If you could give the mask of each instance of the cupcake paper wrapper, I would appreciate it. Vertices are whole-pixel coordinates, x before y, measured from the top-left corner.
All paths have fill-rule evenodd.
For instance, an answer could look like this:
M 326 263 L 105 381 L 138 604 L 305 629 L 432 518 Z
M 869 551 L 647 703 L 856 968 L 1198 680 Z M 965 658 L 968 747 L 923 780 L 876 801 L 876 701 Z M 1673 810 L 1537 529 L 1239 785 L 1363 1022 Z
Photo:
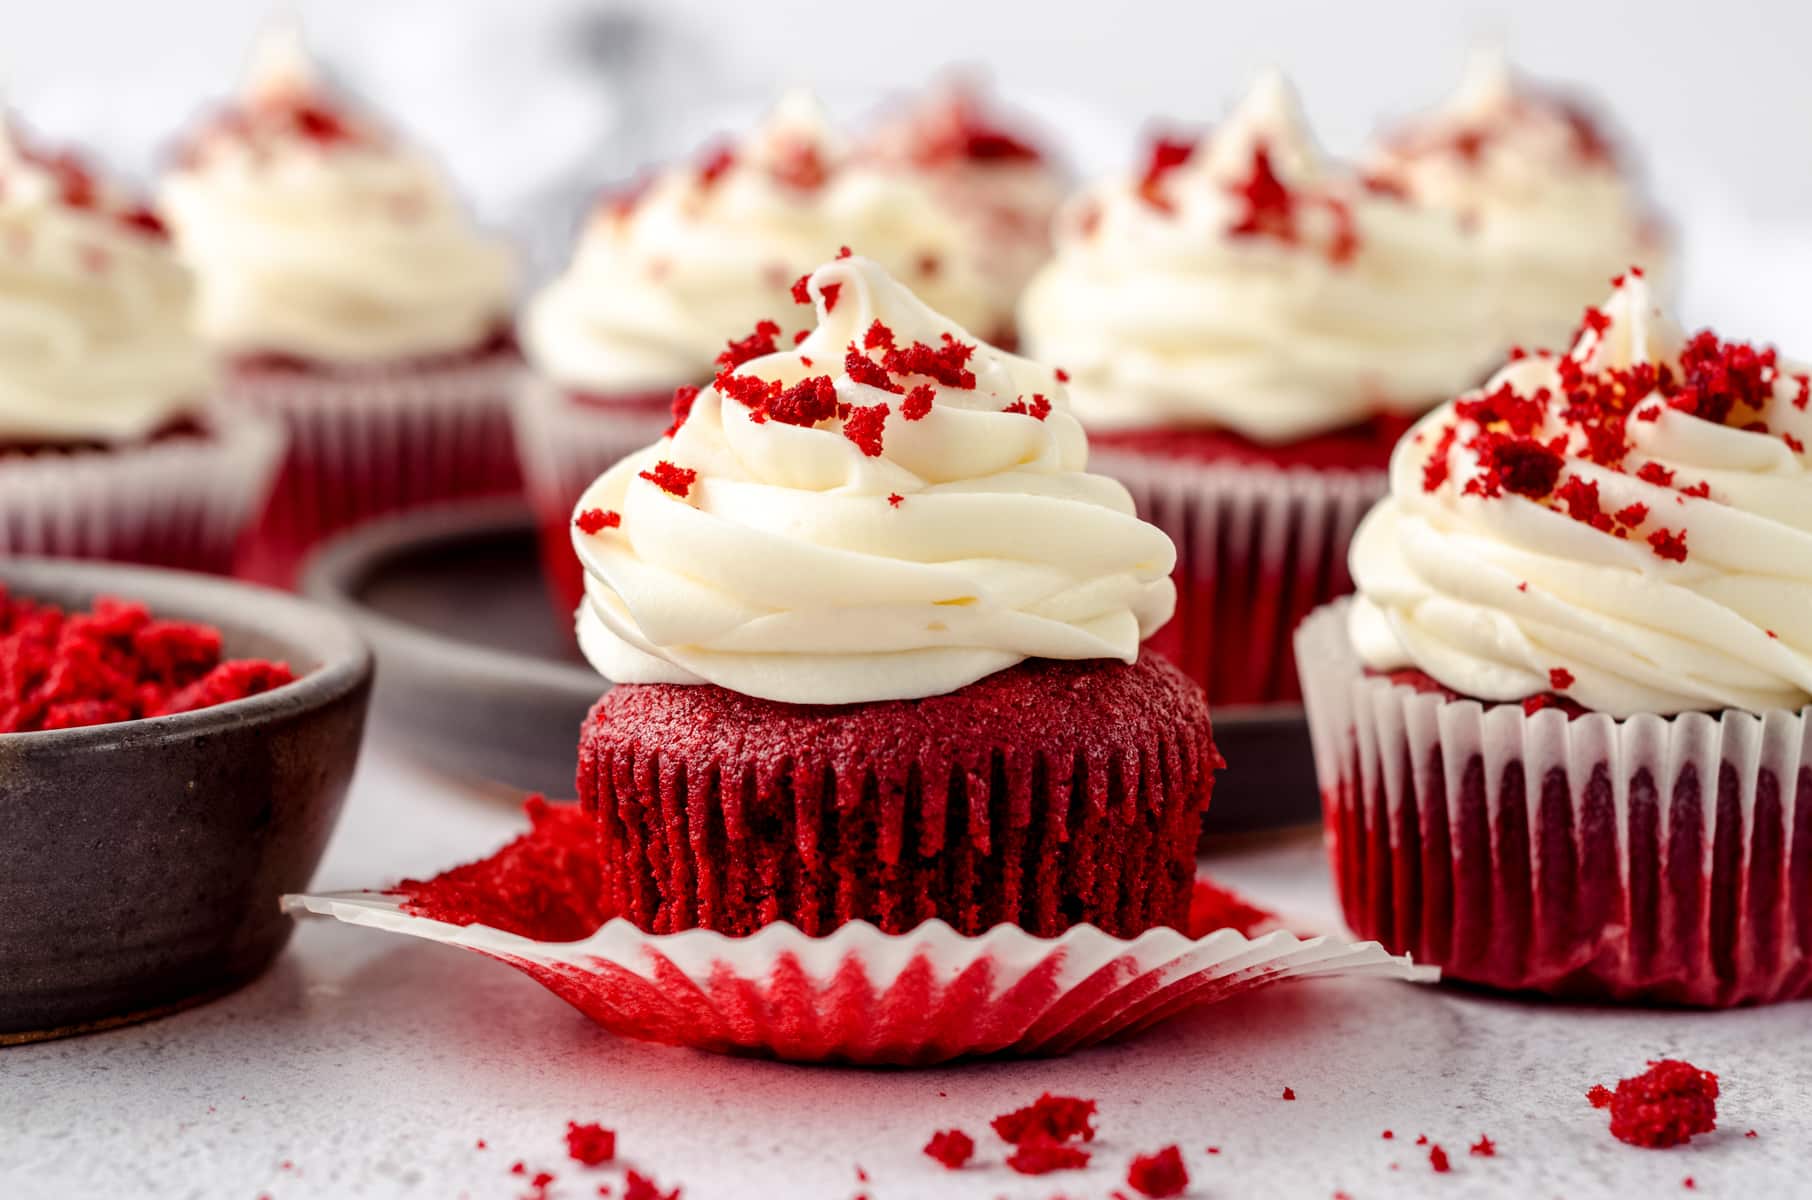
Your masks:
M 672 389 L 655 396 L 626 397 L 621 411 L 573 402 L 560 387 L 544 379 L 525 375 L 517 387 L 512 413 L 517 448 L 527 493 L 541 536 L 544 565 L 562 621 L 568 623 L 582 596 L 581 570 L 571 547 L 570 522 L 579 495 L 601 474 L 620 459 L 657 441 L 671 422 L 668 407 Z
M 1149 642 L 1204 686 L 1213 705 L 1238 705 L 1293 702 L 1300 698 L 1291 633 L 1312 609 L 1352 590 L 1346 563 L 1348 544 L 1361 517 L 1388 489 L 1382 471 L 1271 469 L 1163 459 L 1111 449 L 1091 454 L 1091 470 L 1118 478 L 1130 491 L 1141 516 L 1169 534 L 1178 551 L 1176 615 Z
M 1450 977 L 1508 989 L 1698 1006 L 1770 1002 L 1812 993 L 1812 710 L 1614 718 L 1549 708 L 1527 715 L 1521 705 L 1447 699 L 1365 674 L 1347 635 L 1347 601 L 1326 607 L 1303 625 L 1297 646 L 1333 864 L 1348 923 L 1359 935 L 1442 966 Z
M 375 516 L 448 500 L 515 493 L 521 488 L 508 415 L 509 397 L 524 368 L 514 356 L 496 356 L 457 365 L 369 373 L 241 375 L 229 381 L 224 392 L 230 405 L 280 421 L 288 434 L 288 449 L 270 504 L 260 520 L 241 573 L 287 585 L 305 553 L 325 537 Z
M 265 419 L 222 411 L 205 413 L 210 436 L 170 438 L 138 447 L 0 459 L 0 556 L 41 555 L 122 561 L 220 573 L 230 570 L 243 538 L 269 492 L 283 446 L 281 429 Z
M 701 930 L 653 936 L 618 918 L 581 942 L 544 943 L 479 925 L 460 926 L 406 914 L 396 896 L 357 892 L 285 897 L 285 907 L 476 951 L 522 970 L 605 1028 L 625 1036 L 719 1052 L 760 1054 L 794 1061 L 921 1065 L 976 1055 L 1050 1055 L 1129 1035 L 1192 1008 L 1293 979 L 1351 975 L 1426 982 L 1438 974 L 1371 944 L 1274 932 L 1250 939 L 1228 928 L 1194 940 L 1166 927 L 1123 941 L 1086 925 L 1049 940 L 1006 925 L 978 937 L 965 937 L 938 921 L 901 935 L 886 935 L 867 923 L 852 923 L 818 939 L 780 923 L 741 939 Z

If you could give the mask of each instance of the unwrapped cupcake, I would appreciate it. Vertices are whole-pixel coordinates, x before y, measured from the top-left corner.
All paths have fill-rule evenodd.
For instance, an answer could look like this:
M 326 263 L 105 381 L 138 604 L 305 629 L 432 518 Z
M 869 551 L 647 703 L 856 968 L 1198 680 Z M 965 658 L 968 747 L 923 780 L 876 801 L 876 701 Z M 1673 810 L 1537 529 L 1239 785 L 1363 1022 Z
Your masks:
M 215 379 L 209 356 L 190 326 L 193 287 L 156 216 L 69 154 L 39 151 L 9 124 L 0 124 L 0 409 L 0 556 L 28 554 L 101 558 L 225 572 L 267 493 L 281 446 L 281 434 L 269 421 L 214 405 Z
M 652 440 L 670 423 L 674 390 L 708 384 L 732 341 L 748 333 L 803 272 L 847 246 L 860 248 L 966 327 L 993 332 L 1010 327 L 1011 307 L 987 288 L 964 229 L 923 185 L 907 176 L 860 161 L 811 96 L 794 92 L 743 142 L 658 174 L 642 191 L 603 203 L 587 223 L 570 268 L 532 301 L 523 322 L 524 347 L 537 376 L 522 391 L 515 415 L 530 499 L 540 515 L 546 562 L 562 611 L 571 612 L 580 591 L 566 533 L 573 500 L 600 471 Z M 802 330 L 787 322 L 782 344 Z
M 457 497 L 511 492 L 520 485 L 508 417 L 508 398 L 520 369 L 511 331 L 515 268 L 506 248 L 475 230 L 434 164 L 325 91 L 290 30 L 276 30 L 261 43 L 238 99 L 188 139 L 159 196 L 181 252 L 200 279 L 199 329 L 226 361 L 226 400 L 237 408 L 280 418 L 290 432 L 290 452 L 244 569 L 256 577 L 287 583 L 301 554 L 324 535 L 376 514 Z
M 1297 695 L 1289 632 L 1311 607 L 1346 590 L 1345 547 L 1358 517 L 1383 491 L 1388 450 L 1408 420 L 1483 376 L 1494 340 L 1475 254 L 1456 215 L 1408 202 L 1324 161 L 1304 126 L 1293 94 L 1279 76 L 1267 75 L 1223 124 L 1198 141 L 1157 140 L 1142 171 L 1093 185 L 1068 204 L 1058 221 L 1056 259 L 1032 281 L 1021 307 L 1021 327 L 1030 354 L 1066 368 L 1076 409 L 1099 450 L 1097 466 L 1129 485 L 1143 514 L 1168 532 L 1178 547 L 1178 617 L 1158 643 L 1221 703 L 1277 702 Z
M 587 575 L 579 642 L 597 669 L 619 684 L 596 705 L 582 731 L 578 790 L 599 831 L 608 909 L 657 934 L 699 927 L 740 935 L 785 920 L 812 936 L 861 919 L 893 934 L 938 917 L 968 935 L 1005 923 L 1047 936 L 1086 922 L 1121 938 L 1186 921 L 1201 819 L 1218 762 L 1202 690 L 1140 644 L 1173 610 L 1171 541 L 1137 517 L 1124 487 L 1086 470 L 1087 441 L 1054 370 L 988 347 L 913 296 L 871 260 L 846 257 L 811 271 L 799 290 L 818 322 L 796 345 L 765 320 L 678 415 L 671 433 L 607 471 L 580 498 L 572 541 Z
M 1604 280 L 1634 262 L 1645 269 L 1652 287 L 1668 283 L 1672 256 L 1664 225 L 1648 207 L 1615 143 L 1585 105 L 1514 76 L 1501 56 L 1484 52 L 1473 57 L 1461 88 L 1447 105 L 1387 134 L 1369 162 L 1373 186 L 1398 189 L 1415 202 L 1449 210 L 1466 222 L 1494 300 L 1500 348 L 1550 346 L 1564 341 L 1580 308 L 1601 298 Z
M 1654 305 L 1645 279 L 1631 271 L 1604 307 L 1590 309 L 1569 353 L 1528 355 L 1420 422 L 1393 455 L 1390 496 L 1364 522 L 1351 551 L 1359 597 L 1316 612 L 1297 639 L 1334 868 L 1349 925 L 1469 982 L 1555 994 L 1715 1006 L 1789 999 L 1812 991 L 1811 830 L 1803 801 L 1812 749 L 1807 723 L 1812 681 L 1812 379 L 1772 351 L 1703 332 L 1686 338 Z

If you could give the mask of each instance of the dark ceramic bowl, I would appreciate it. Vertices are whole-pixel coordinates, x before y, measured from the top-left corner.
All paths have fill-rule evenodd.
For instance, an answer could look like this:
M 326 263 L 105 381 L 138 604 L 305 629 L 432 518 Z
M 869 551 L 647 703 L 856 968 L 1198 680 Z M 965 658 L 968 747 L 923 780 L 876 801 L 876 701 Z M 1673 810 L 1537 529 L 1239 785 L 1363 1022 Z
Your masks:
M 159 616 L 207 623 L 222 630 L 227 656 L 286 660 L 300 679 L 262 695 L 180 715 L 69 730 L 0 734 L 0 1044 L 82 1032 L 154 1016 L 225 993 L 259 975 L 281 951 L 293 928 L 277 897 L 304 888 L 317 866 L 344 799 L 361 740 L 372 676 L 371 652 L 345 620 L 318 606 L 274 591 L 192 574 L 98 563 L 0 559 L 0 583 L 15 594 L 79 609 L 104 594 L 143 601 Z

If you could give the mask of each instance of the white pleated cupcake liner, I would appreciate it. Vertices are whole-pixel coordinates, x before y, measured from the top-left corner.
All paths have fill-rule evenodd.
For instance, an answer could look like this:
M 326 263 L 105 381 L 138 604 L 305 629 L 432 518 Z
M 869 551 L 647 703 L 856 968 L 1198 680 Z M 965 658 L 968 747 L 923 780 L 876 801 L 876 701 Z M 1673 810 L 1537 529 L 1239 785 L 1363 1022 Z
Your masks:
M 508 405 L 524 369 L 514 354 L 498 354 L 474 361 L 412 369 L 333 373 L 273 372 L 239 373 L 224 388 L 229 405 L 281 422 L 288 436 L 288 449 L 270 505 L 260 519 L 246 573 L 287 583 L 301 557 L 323 538 L 373 517 L 452 500 L 519 493 L 520 485 Z
M 741 939 L 703 930 L 655 936 L 617 918 L 578 943 L 542 942 L 480 925 L 461 926 L 407 914 L 398 896 L 364 892 L 285 896 L 285 908 L 476 951 L 522 970 L 614 1034 L 711 1051 L 858 1064 L 926 1064 L 982 1055 L 1052 1055 L 1132 1034 L 1184 1011 L 1291 980 L 1340 976 L 1430 982 L 1439 974 L 1376 946 L 1327 936 L 1304 939 L 1282 930 L 1251 938 L 1227 928 L 1194 940 L 1166 927 L 1123 941 L 1086 925 L 1047 940 L 1006 925 L 979 936 L 963 936 L 939 920 L 895 936 L 860 922 L 814 938 L 783 922 Z
M 0 555 L 38 555 L 122 561 L 220 573 L 229 571 L 247 530 L 264 505 L 284 447 L 282 429 L 270 420 L 216 407 L 199 414 L 205 432 L 113 449 L 0 457 Z
M 1297 647 L 1333 865 L 1348 924 L 1358 934 L 1441 966 L 1448 976 L 1502 988 L 1635 1001 L 1717 1007 L 1812 995 L 1812 710 L 1614 718 L 1449 698 L 1366 674 L 1346 631 L 1350 601 L 1329 605 L 1304 622 Z
M 557 383 L 525 374 L 517 388 L 511 412 L 526 493 L 543 536 L 545 568 L 560 611 L 567 619 L 580 600 L 580 569 L 570 546 L 570 516 L 581 494 L 600 475 L 619 460 L 658 441 L 672 420 L 665 402 L 672 395 L 628 397 L 619 409 L 576 401 Z
M 1384 471 L 1254 467 L 1172 459 L 1105 447 L 1091 453 L 1090 470 L 1117 478 L 1130 490 L 1141 517 L 1162 529 L 1177 547 L 1177 614 L 1150 642 L 1201 684 L 1214 705 L 1291 704 L 1301 698 L 1291 636 L 1298 623 L 1318 606 L 1351 591 L 1346 552 L 1362 515 L 1388 490 Z

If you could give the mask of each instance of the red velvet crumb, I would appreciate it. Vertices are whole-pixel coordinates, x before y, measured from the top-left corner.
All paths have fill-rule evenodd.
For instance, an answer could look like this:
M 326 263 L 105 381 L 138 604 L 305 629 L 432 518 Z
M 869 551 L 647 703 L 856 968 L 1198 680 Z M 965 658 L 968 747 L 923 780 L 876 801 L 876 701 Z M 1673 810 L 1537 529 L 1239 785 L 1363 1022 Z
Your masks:
M 1230 928 L 1249 936 L 1255 929 L 1275 919 L 1275 914 L 1250 903 L 1232 890 L 1219 886 L 1206 877 L 1198 876 L 1193 887 L 1186 931 L 1191 938 L 1201 938 L 1222 928 Z
M 695 386 L 679 386 L 675 391 L 670 404 L 672 421 L 663 436 L 672 438 L 688 418 L 701 389 Z
M 1014 1152 L 1005 1160 L 1008 1167 L 1021 1174 L 1040 1175 L 1060 1170 L 1086 1168 L 1090 1159 L 1090 1153 L 1080 1147 L 1052 1139 L 1042 1134 L 1036 1134 L 1019 1142 Z
M 935 401 L 935 389 L 930 384 L 920 384 L 907 392 L 901 406 L 902 417 L 910 422 L 922 419 L 930 413 Z
M 1451 1169 L 1448 1155 L 1440 1145 L 1436 1144 L 1430 1147 L 1429 1159 L 1432 1170 L 1436 1173 L 1448 1173 Z
M 683 500 L 688 494 L 697 477 L 696 470 L 678 467 L 672 463 L 662 459 L 651 469 L 640 472 L 639 477 L 648 481 L 665 491 Z
M 891 379 L 886 368 L 872 360 L 852 343 L 846 352 L 845 372 L 852 381 L 894 394 L 904 394 L 905 388 Z
M 1004 1141 L 1016 1144 L 1033 1137 L 1043 1137 L 1057 1142 L 1079 1137 L 1085 1141 L 1092 1141 L 1095 1135 L 1093 1120 L 1097 1111 L 1097 1103 L 1093 1100 L 1054 1095 L 1046 1092 L 1030 1105 L 995 1117 L 991 1123 L 993 1129 Z
M 1283 1091 L 1282 1095 L 1282 1099 L 1286 1101 L 1293 1101 L 1297 1098 L 1292 1087 L 1286 1086 Z
M 204 625 L 154 619 L 145 605 L 113 598 L 97 598 L 90 613 L 71 613 L 10 594 L 0 586 L 0 734 L 81 727 L 187 712 L 253 696 L 293 681 L 295 675 L 286 665 L 262 660 L 223 660 L 220 631 Z
M 1133 1159 L 1128 1172 L 1127 1180 L 1130 1186 L 1147 1197 L 1164 1198 L 1181 1195 L 1188 1187 L 1189 1177 L 1178 1147 L 1172 1144 L 1154 1154 L 1137 1156 Z
M 903 502 L 904 496 L 898 493 L 891 493 L 887 498 L 887 502 L 891 507 L 898 508 Z
M 953 1129 L 936 1132 L 926 1145 L 923 1152 L 950 1170 L 962 1168 L 972 1157 L 975 1149 L 974 1139 L 960 1130 Z
M 569 1157 L 586 1166 L 597 1166 L 614 1161 L 616 1152 L 616 1134 L 596 1123 L 581 1124 L 568 1122 L 566 1137 Z
M 598 508 L 591 508 L 580 513 L 575 521 L 576 526 L 583 532 L 589 535 L 594 535 L 608 528 L 618 528 L 621 524 L 621 514 L 614 510 L 605 510 Z
M 819 289 L 824 302 L 825 310 L 827 314 L 834 311 L 840 296 L 841 284 L 832 282 L 824 285 Z
M 1481 1134 L 1480 1139 L 1469 1147 L 1470 1154 L 1480 1157 L 1496 1157 L 1496 1144 L 1488 1136 Z
M 1657 556 L 1669 561 L 1684 562 L 1688 556 L 1685 529 L 1676 534 L 1664 529 L 1656 529 L 1647 539 Z
M 1611 1110 L 1610 1130 L 1615 1137 L 1627 1143 L 1650 1148 L 1665 1148 L 1685 1143 L 1695 1135 L 1712 1131 L 1716 1124 L 1716 1102 L 1719 1092 L 1717 1075 L 1678 1060 L 1652 1060 L 1646 1073 L 1621 1080 L 1614 1092 L 1597 1084 L 1587 1095 L 1594 1107 Z
M 843 423 L 843 435 L 859 448 L 866 457 L 877 457 L 882 454 L 885 423 L 890 411 L 888 404 L 880 403 L 869 406 L 852 406 Z
M 1564 691 L 1572 687 L 1576 681 L 1572 673 L 1565 668 L 1557 667 L 1549 670 L 1549 677 L 1550 687 L 1556 691 Z
M 663 1192 L 653 1179 L 643 1175 L 632 1168 L 627 1173 L 621 1200 L 681 1200 L 681 1188 L 676 1186 L 670 1191 Z

